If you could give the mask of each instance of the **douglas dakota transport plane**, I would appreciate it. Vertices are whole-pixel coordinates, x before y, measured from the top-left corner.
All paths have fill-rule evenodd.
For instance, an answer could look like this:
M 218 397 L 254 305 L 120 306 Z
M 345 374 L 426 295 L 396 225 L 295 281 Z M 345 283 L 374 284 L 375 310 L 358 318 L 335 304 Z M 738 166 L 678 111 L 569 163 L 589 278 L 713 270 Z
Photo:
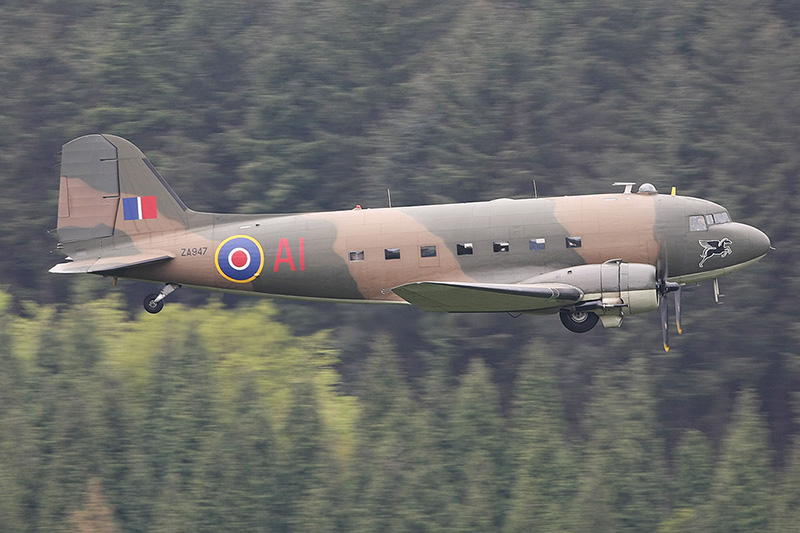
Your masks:
M 437 205 L 294 214 L 247 215 L 202 213 L 189 210 L 140 150 L 124 138 L 93 133 L 63 145 L 57 229 L 59 248 L 68 259 L 49 270 L 56 273 L 88 273 L 166 283 L 160 293 L 147 295 L 143 305 L 150 314 L 160 312 L 166 296 L 183 285 L 226 291 L 341 302 L 409 303 L 427 311 L 460 312 L 559 313 L 562 323 L 572 332 L 587 332 L 600 320 L 604 327 L 619 327 L 624 316 L 661 309 L 664 348 L 668 350 L 668 293 L 674 294 L 677 328 L 680 333 L 680 288 L 685 284 L 714 279 L 715 296 L 719 295 L 717 279 L 760 261 L 771 248 L 769 238 L 756 228 L 732 221 L 726 209 L 707 200 L 658 193 L 652 185 L 617 184 L 625 187 L 622 193 Z

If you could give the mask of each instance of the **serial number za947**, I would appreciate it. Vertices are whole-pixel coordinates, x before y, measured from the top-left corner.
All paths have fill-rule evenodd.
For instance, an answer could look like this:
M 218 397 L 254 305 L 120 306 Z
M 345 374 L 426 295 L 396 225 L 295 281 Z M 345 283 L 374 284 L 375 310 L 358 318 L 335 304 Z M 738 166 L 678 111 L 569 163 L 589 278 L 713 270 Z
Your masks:
M 181 256 L 184 257 L 197 256 L 206 255 L 207 251 L 208 251 L 208 247 L 192 247 L 190 248 L 181 248 Z

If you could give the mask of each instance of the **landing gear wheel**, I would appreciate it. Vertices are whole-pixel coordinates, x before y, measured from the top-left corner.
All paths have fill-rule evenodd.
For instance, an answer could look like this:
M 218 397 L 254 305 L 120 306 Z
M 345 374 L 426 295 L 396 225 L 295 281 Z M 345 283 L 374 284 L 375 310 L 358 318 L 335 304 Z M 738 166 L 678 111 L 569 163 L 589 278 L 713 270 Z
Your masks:
M 563 325 L 572 332 L 579 333 L 583 333 L 593 329 L 599 320 L 599 316 L 593 312 L 583 311 L 572 311 L 564 309 L 560 311 L 560 318 Z
M 163 299 L 156 301 L 156 299 L 160 294 L 150 294 L 145 297 L 143 305 L 145 310 L 149 313 L 155 314 L 161 311 L 164 305 Z

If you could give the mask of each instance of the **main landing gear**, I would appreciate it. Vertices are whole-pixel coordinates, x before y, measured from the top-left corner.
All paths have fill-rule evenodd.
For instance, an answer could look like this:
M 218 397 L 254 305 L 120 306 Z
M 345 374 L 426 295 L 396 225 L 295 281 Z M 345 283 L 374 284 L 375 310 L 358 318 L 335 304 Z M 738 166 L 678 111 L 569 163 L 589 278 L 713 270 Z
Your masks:
M 157 294 L 150 294 L 145 297 L 143 304 L 144 308 L 148 313 L 155 314 L 161 311 L 164 305 L 164 298 L 182 286 L 179 284 L 168 284 Z
M 599 316 L 595 312 L 576 310 L 562 309 L 559 314 L 562 324 L 568 329 L 573 332 L 580 333 L 586 332 L 594 328 L 599 320 Z

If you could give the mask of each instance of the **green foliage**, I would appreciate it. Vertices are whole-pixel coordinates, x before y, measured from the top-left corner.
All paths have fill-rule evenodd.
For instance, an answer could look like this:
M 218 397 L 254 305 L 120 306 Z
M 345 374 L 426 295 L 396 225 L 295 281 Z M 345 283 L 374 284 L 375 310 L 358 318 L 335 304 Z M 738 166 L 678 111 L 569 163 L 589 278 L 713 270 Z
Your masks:
M 696 430 L 688 430 L 682 438 L 674 452 L 674 489 L 675 507 L 671 516 L 660 524 L 658 531 L 664 533 L 675 531 L 706 531 L 709 526 L 708 517 L 710 494 L 713 477 L 713 451 L 707 438 L 700 432 Z
M 708 501 L 713 473 L 713 451 L 707 438 L 701 433 L 695 430 L 688 430 L 675 451 L 676 504 L 683 506 L 695 506 Z
M 491 379 L 490 371 L 482 361 L 472 360 L 454 396 L 452 413 L 450 420 L 452 439 L 450 459 L 454 482 L 457 489 L 455 511 L 458 529 L 464 531 L 474 530 L 483 531 L 495 530 L 501 525 L 508 488 L 508 472 L 506 454 L 506 443 L 500 415 L 499 399 Z
M 800 382 L 800 334 L 794 297 L 800 290 L 798 174 L 800 170 L 800 35 L 796 2 L 625 2 L 481 1 L 177 0 L 129 3 L 35 0 L 0 4 L 0 252 L 0 364 L 0 523 L 10 531 L 116 528 L 122 531 L 284 529 L 325 531 L 487 529 L 701 530 L 765 527 L 770 506 L 779 530 L 795 527 L 797 418 L 791 402 Z M 658 353 L 658 324 L 652 316 L 627 318 L 622 330 L 574 337 L 550 317 L 444 316 L 407 310 L 273 305 L 254 301 L 230 310 L 213 297 L 202 309 L 170 304 L 159 317 L 129 315 L 127 299 L 141 301 L 139 285 L 124 286 L 111 298 L 105 280 L 50 275 L 55 221 L 59 146 L 76 136 L 96 131 L 124 135 L 142 147 L 190 207 L 211 211 L 295 211 L 384 205 L 387 186 L 396 205 L 530 195 L 531 178 L 544 196 L 603 191 L 614 181 L 649 181 L 724 204 L 736 219 L 764 228 L 778 248 L 764 262 L 722 283 L 726 306 L 714 306 L 709 287 L 685 291 L 684 330 L 669 354 Z M 173 298 L 198 303 L 182 291 Z
M 452 490 L 447 481 L 447 466 L 441 449 L 434 438 L 429 418 L 412 396 L 403 373 L 400 368 L 397 354 L 386 338 L 375 338 L 373 352 L 365 368 L 359 396 L 364 405 L 359 429 L 360 447 L 357 453 L 360 464 L 367 467 L 358 473 L 358 490 L 355 501 L 360 502 L 357 525 L 363 531 L 434 531 L 449 524 L 451 518 L 448 514 Z
M 759 401 L 757 396 L 752 390 L 746 389 L 738 394 L 734 408 L 729 432 L 724 441 L 721 455 L 711 492 L 711 522 L 716 530 L 733 532 L 767 530 L 770 522 L 771 474 L 770 454 L 765 423 L 759 411 Z
M 150 328 L 118 311 L 119 301 L 111 298 L 59 311 L 53 306 L 38 307 L 26 319 L 12 313 L 5 293 L 0 311 L 0 335 L 4 341 L 0 377 L 6 399 L 0 410 L 0 467 L 5 487 L 0 498 L 0 514 L 12 530 L 62 530 L 116 524 L 126 531 L 212 531 L 269 528 L 284 529 L 312 486 L 319 482 L 321 465 L 347 457 L 354 438 L 348 431 L 357 415 L 353 399 L 338 396 L 332 388 L 337 378 L 331 367 L 337 358 L 320 333 L 306 338 L 292 337 L 284 327 L 268 319 L 274 312 L 265 304 L 239 311 L 226 311 L 218 305 L 197 312 L 174 306 L 171 318 L 159 328 Z M 257 316 L 250 338 L 234 326 L 245 327 Z M 12 335 L 8 332 L 38 332 L 38 336 Z M 229 319 L 227 336 L 216 332 L 226 327 L 225 316 Z
M 572 504 L 577 488 L 577 470 L 576 457 L 566 440 L 566 421 L 563 411 L 563 403 L 555 386 L 552 361 L 548 358 L 543 349 L 531 346 L 527 351 L 525 361 L 520 369 L 513 414 L 514 438 L 511 448 L 516 458 L 516 473 L 506 525 L 506 531 L 564 531 L 569 529 L 572 515 Z
M 653 530 L 661 520 L 666 506 L 665 496 L 664 447 L 661 439 L 655 430 L 656 415 L 652 399 L 651 385 L 643 357 L 634 357 L 621 369 L 600 373 L 594 400 L 587 413 L 587 427 L 588 437 L 577 502 L 578 525 L 580 530 Z
M 790 452 L 788 462 L 775 491 L 773 499 L 772 516 L 771 523 L 775 531 L 790 531 L 797 528 L 800 518 L 800 450 L 795 442 Z
M 666 470 L 667 452 L 658 428 L 653 370 L 662 368 L 637 355 L 600 366 L 578 419 L 570 422 L 562 395 L 568 384 L 560 381 L 561 361 L 551 356 L 558 345 L 531 344 L 508 357 L 519 362 L 505 409 L 492 369 L 483 360 L 472 358 L 455 381 L 447 368 L 459 354 L 445 342 L 433 353 L 419 354 L 413 377 L 390 336 L 375 336 L 354 396 L 340 392 L 336 351 L 327 335 L 295 336 L 277 321 L 270 305 L 227 309 L 215 302 L 200 310 L 172 304 L 158 323 L 150 315 L 132 318 L 120 311 L 118 299 L 108 298 L 78 307 L 30 306 L 24 317 L 13 312 L 14 302 L 0 293 L 3 348 L 0 375 L 5 400 L 0 407 L 0 515 L 9 529 L 23 531 L 93 530 L 126 531 L 453 531 L 709 530 L 751 530 L 793 523 L 795 458 L 782 470 L 772 466 L 764 421 L 752 390 L 739 393 L 718 459 L 709 440 L 697 430 L 685 431 L 671 454 L 672 470 Z

